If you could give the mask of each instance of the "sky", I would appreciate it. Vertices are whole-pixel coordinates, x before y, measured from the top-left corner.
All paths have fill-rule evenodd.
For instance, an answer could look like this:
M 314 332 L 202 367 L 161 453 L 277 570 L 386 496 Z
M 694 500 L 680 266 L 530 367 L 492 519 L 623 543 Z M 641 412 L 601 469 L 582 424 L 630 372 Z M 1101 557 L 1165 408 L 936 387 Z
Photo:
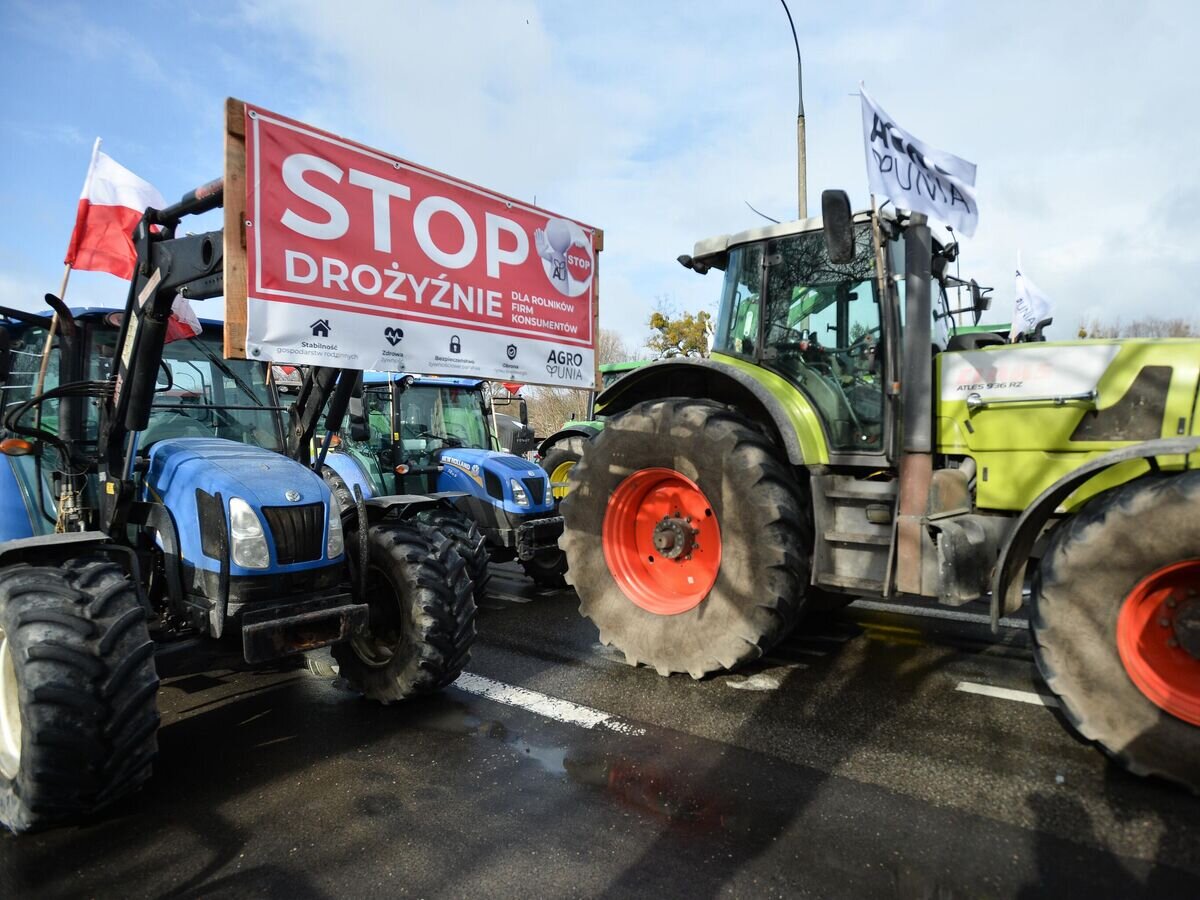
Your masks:
M 719 272 L 700 277 L 674 262 L 700 239 L 764 224 L 747 204 L 777 219 L 796 218 L 796 53 L 779 0 L 688 2 L 392 2 L 251 0 L 245 2 L 80 4 L 7 0 L 0 5 L 0 119 L 6 176 L 0 183 L 0 304 L 40 309 L 42 293 L 57 290 L 92 141 L 172 199 L 222 173 L 223 98 L 234 96 L 604 229 L 606 245 L 599 261 L 601 322 L 636 348 L 646 339 L 650 312 L 665 304 L 678 312 L 716 308 Z M 1068 3 L 916 0 L 835 4 L 790 0 L 803 58 L 810 212 L 818 214 L 822 188 L 844 188 L 857 208 L 869 205 L 857 87 L 860 80 L 899 124 L 926 142 L 977 164 L 978 231 L 962 243 L 961 272 L 995 288 L 992 321 L 1009 321 L 1018 251 L 1026 273 L 1056 304 L 1049 337 L 1072 338 L 1081 321 L 1145 316 L 1200 318 L 1192 290 L 1200 280 L 1200 254 L 1191 221 L 1200 205 L 1200 108 L 1192 74 L 1200 5 L 1192 2 Z M 106 274 L 73 273 L 67 294 L 70 305 L 122 306 L 126 285 Z M 218 299 L 200 304 L 201 315 L 220 314 Z

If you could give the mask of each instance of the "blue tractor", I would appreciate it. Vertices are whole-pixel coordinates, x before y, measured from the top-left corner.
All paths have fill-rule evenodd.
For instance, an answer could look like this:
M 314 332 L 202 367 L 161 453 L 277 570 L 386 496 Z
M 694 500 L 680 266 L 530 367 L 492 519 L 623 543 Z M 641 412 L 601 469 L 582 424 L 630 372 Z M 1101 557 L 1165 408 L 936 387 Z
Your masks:
M 348 438 L 325 458 L 334 494 L 349 498 L 356 486 L 366 495 L 432 495 L 450 500 L 458 515 L 442 510 L 425 511 L 421 517 L 457 539 L 459 552 L 467 558 L 477 591 L 484 589 L 487 561 L 519 560 L 527 574 L 543 587 L 564 587 L 565 558 L 556 544 L 563 527 L 546 473 L 537 464 L 501 449 L 491 427 L 481 379 L 397 374 L 366 373 L 360 396 L 350 402 Z
M 157 746 L 157 650 L 205 638 L 232 641 L 249 664 L 331 646 L 344 678 L 369 697 L 385 702 L 435 690 L 458 677 L 474 634 L 472 588 L 463 562 L 444 535 L 411 519 L 432 500 L 361 502 L 344 516 L 315 469 L 285 455 L 316 432 L 320 410 L 294 409 L 288 429 L 264 364 L 223 358 L 220 323 L 204 323 L 200 334 L 171 341 L 168 334 L 174 298 L 219 296 L 223 289 L 221 232 L 174 237 L 181 217 L 220 205 L 222 189 L 212 184 L 164 210 L 148 209 L 133 234 L 139 262 L 124 312 L 68 309 L 48 295 L 55 317 L 0 308 L 0 375 L 3 409 L 0 455 L 0 824 L 19 832 L 85 816 L 131 792 L 149 777 Z M 357 373 L 324 374 L 327 395 L 309 399 L 329 409 L 325 425 L 336 430 Z

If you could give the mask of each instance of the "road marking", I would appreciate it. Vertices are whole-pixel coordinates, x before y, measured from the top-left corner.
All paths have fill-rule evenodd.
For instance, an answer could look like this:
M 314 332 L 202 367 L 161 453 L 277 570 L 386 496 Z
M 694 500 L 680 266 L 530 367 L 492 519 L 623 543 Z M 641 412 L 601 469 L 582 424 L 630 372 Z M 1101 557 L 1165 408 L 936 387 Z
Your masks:
M 866 600 L 855 600 L 849 608 L 919 616 L 990 625 L 990 616 L 937 608 L 919 607 Z M 999 621 L 1001 627 L 1023 629 L 1028 628 L 1028 621 L 1003 616 Z
M 1035 692 L 1016 690 L 989 685 L 969 682 L 959 682 L 955 689 L 962 692 L 981 695 L 1001 699 L 1048 707 L 1058 707 L 1059 703 L 1056 698 L 1047 696 Z
M 502 704 L 513 706 L 559 722 L 576 725 L 586 729 L 603 728 L 623 734 L 634 736 L 645 734 L 645 730 L 609 713 L 537 692 L 529 689 L 493 680 L 476 674 L 463 672 L 453 685 L 468 692 Z

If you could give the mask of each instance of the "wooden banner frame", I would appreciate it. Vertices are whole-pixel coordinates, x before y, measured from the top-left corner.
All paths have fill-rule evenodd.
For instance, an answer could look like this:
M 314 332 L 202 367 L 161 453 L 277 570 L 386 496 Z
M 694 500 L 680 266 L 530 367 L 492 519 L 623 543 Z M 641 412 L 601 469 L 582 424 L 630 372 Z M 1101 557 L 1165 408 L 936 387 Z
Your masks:
M 225 105 L 224 166 L 224 224 L 223 237 L 225 302 L 224 353 L 226 358 L 245 359 L 248 278 L 245 198 L 246 185 L 245 102 L 234 98 L 227 98 Z

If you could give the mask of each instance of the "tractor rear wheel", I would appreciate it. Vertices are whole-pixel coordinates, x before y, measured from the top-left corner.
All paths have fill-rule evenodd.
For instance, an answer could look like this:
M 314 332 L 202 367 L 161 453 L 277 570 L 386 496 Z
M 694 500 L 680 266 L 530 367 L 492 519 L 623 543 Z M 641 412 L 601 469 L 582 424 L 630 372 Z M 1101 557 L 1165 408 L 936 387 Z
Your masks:
M 82 557 L 57 568 L 12 565 L 0 570 L 0 824 L 18 833 L 89 815 L 137 789 L 150 775 L 156 750 L 158 680 L 145 612 L 130 581 L 121 567 L 101 557 Z
M 453 682 L 466 664 L 475 635 L 475 605 L 465 563 L 455 550 L 449 538 L 426 526 L 406 523 L 384 523 L 371 526 L 368 535 L 368 567 L 364 589 L 371 612 L 367 631 L 331 648 L 341 678 L 370 699 L 386 703 L 434 692 Z
M 475 521 L 455 510 L 436 508 L 422 511 L 416 514 L 415 520 L 439 531 L 449 538 L 455 550 L 466 564 L 466 570 L 473 583 L 473 595 L 477 606 L 485 599 L 490 575 L 489 556 L 485 540 Z
M 584 439 L 579 436 L 571 436 L 558 441 L 551 446 L 541 461 L 541 466 L 546 473 L 551 483 L 553 496 L 557 501 L 566 496 L 569 490 L 565 485 L 575 465 L 581 459 L 584 449 Z M 563 487 L 554 487 L 557 483 Z
M 1136 774 L 1162 776 L 1200 792 L 1200 471 L 1142 477 L 1097 497 L 1056 528 L 1033 581 L 1031 622 L 1038 668 L 1075 728 Z
M 587 447 L 575 470 L 572 490 L 561 504 L 567 527 L 561 542 L 569 563 L 568 578 L 580 596 L 580 611 L 598 626 L 601 641 L 621 649 L 630 664 L 645 663 L 664 675 L 684 671 L 696 678 L 758 658 L 796 624 L 803 605 L 813 541 L 809 504 L 803 486 L 781 460 L 777 449 L 753 424 L 724 405 L 683 398 L 641 403 L 614 417 Z

